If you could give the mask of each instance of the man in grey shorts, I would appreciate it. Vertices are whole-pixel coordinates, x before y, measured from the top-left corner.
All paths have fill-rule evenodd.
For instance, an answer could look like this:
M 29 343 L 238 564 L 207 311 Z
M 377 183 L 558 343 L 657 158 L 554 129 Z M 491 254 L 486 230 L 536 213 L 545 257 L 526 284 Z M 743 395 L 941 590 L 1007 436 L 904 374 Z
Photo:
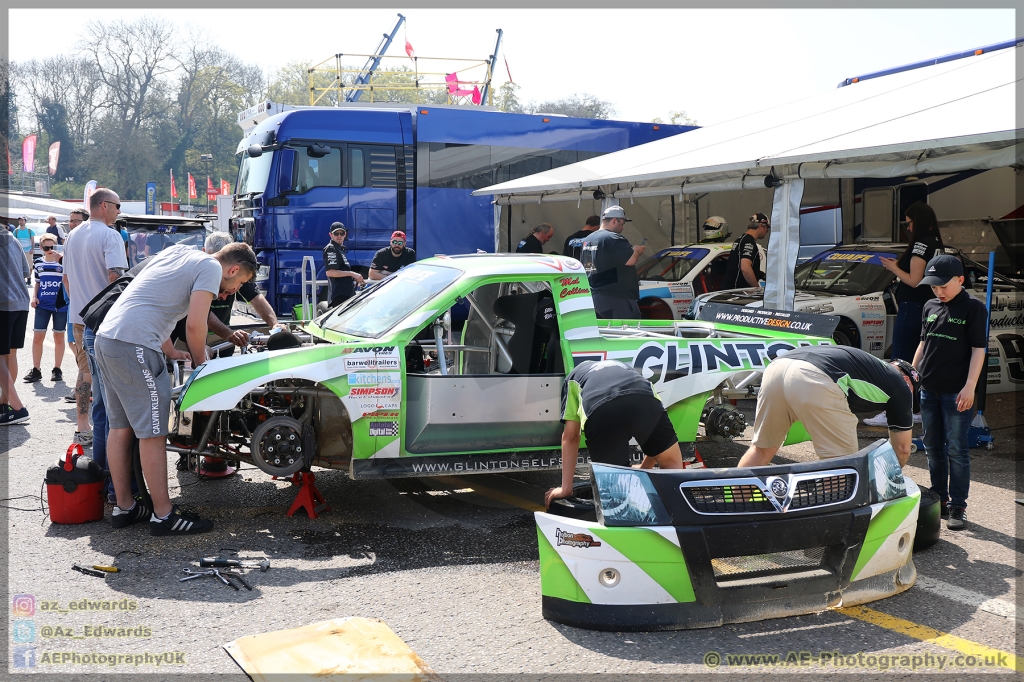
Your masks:
M 255 274 L 258 266 L 253 252 L 247 244 L 233 243 L 212 256 L 187 246 L 168 247 L 153 257 L 112 306 L 96 334 L 95 357 L 104 378 L 104 396 L 109 422 L 108 463 L 117 499 L 111 523 L 116 529 L 149 519 L 151 535 L 178 535 L 200 533 L 212 530 L 212 522 L 184 512 L 170 502 L 167 485 L 166 441 L 171 395 L 170 377 L 165 359 L 191 359 L 194 367 L 206 361 L 207 320 L 213 298 L 230 296 Z M 140 499 L 130 496 L 132 434 L 139 438 L 142 469 L 149 487 L 154 509 L 150 510 Z M 188 351 L 176 350 L 170 342 L 170 334 L 177 320 L 185 316 Z

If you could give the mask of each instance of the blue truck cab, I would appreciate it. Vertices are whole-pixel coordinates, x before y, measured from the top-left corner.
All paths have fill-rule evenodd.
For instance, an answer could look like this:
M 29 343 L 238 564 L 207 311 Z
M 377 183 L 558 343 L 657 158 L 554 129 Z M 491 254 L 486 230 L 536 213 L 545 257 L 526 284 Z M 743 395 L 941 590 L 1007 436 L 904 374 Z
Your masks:
M 256 283 L 279 314 L 289 315 L 301 297 L 302 257 L 313 255 L 318 279 L 324 279 L 322 250 L 329 240 L 329 226 L 338 220 L 346 225 L 349 262 L 365 273 L 376 250 L 389 245 L 392 231 L 402 230 L 419 257 L 496 251 L 499 243 L 491 197 L 471 197 L 473 190 L 681 133 L 693 127 L 538 115 L 512 114 L 476 107 L 395 104 L 391 105 L 295 108 L 267 117 L 250 130 L 238 146 L 239 167 L 232 220 L 233 230 L 254 248 L 261 266 Z

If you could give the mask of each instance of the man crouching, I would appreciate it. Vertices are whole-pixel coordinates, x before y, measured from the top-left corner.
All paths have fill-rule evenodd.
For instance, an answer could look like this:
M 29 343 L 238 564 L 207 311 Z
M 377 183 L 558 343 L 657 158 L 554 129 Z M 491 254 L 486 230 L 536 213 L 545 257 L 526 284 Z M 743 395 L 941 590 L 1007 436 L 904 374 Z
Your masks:
M 170 502 L 167 484 L 166 442 L 171 396 L 171 382 L 165 359 L 190 359 L 195 367 L 206 361 L 207 320 L 214 297 L 226 298 L 254 276 L 258 267 L 254 253 L 246 243 L 232 243 L 211 256 L 188 246 L 169 247 L 157 254 L 116 300 L 96 333 L 95 356 L 104 377 L 104 397 L 109 420 L 108 463 L 117 499 L 111 523 L 117 529 L 148 519 L 152 536 L 198 534 L 213 529 L 213 522 L 182 511 Z M 151 511 L 139 498 L 131 498 L 131 438 L 138 436 L 142 468 L 154 507 Z M 175 350 L 169 338 L 176 321 L 186 315 L 187 352 Z

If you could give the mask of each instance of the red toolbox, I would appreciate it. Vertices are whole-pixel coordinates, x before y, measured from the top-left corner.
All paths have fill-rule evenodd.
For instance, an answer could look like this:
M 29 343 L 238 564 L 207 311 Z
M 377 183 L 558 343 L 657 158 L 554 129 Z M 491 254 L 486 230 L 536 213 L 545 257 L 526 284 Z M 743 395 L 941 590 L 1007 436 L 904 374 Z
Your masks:
M 73 444 L 68 448 L 64 461 L 47 469 L 45 480 L 51 521 L 60 524 L 77 524 L 100 520 L 104 517 L 104 502 L 103 491 L 105 479 L 104 470 L 90 458 L 85 456 L 80 444 Z

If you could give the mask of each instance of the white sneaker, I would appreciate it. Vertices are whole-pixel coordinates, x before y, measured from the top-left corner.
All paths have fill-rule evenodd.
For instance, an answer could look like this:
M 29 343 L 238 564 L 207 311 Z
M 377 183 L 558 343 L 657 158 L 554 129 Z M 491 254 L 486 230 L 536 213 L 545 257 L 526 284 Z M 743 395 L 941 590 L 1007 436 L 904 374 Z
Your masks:
M 913 414 L 913 423 L 918 424 L 922 423 L 922 417 L 920 413 L 917 413 Z
M 863 423 L 869 426 L 880 427 L 884 427 L 888 425 L 886 415 L 884 411 L 873 417 L 863 419 Z

